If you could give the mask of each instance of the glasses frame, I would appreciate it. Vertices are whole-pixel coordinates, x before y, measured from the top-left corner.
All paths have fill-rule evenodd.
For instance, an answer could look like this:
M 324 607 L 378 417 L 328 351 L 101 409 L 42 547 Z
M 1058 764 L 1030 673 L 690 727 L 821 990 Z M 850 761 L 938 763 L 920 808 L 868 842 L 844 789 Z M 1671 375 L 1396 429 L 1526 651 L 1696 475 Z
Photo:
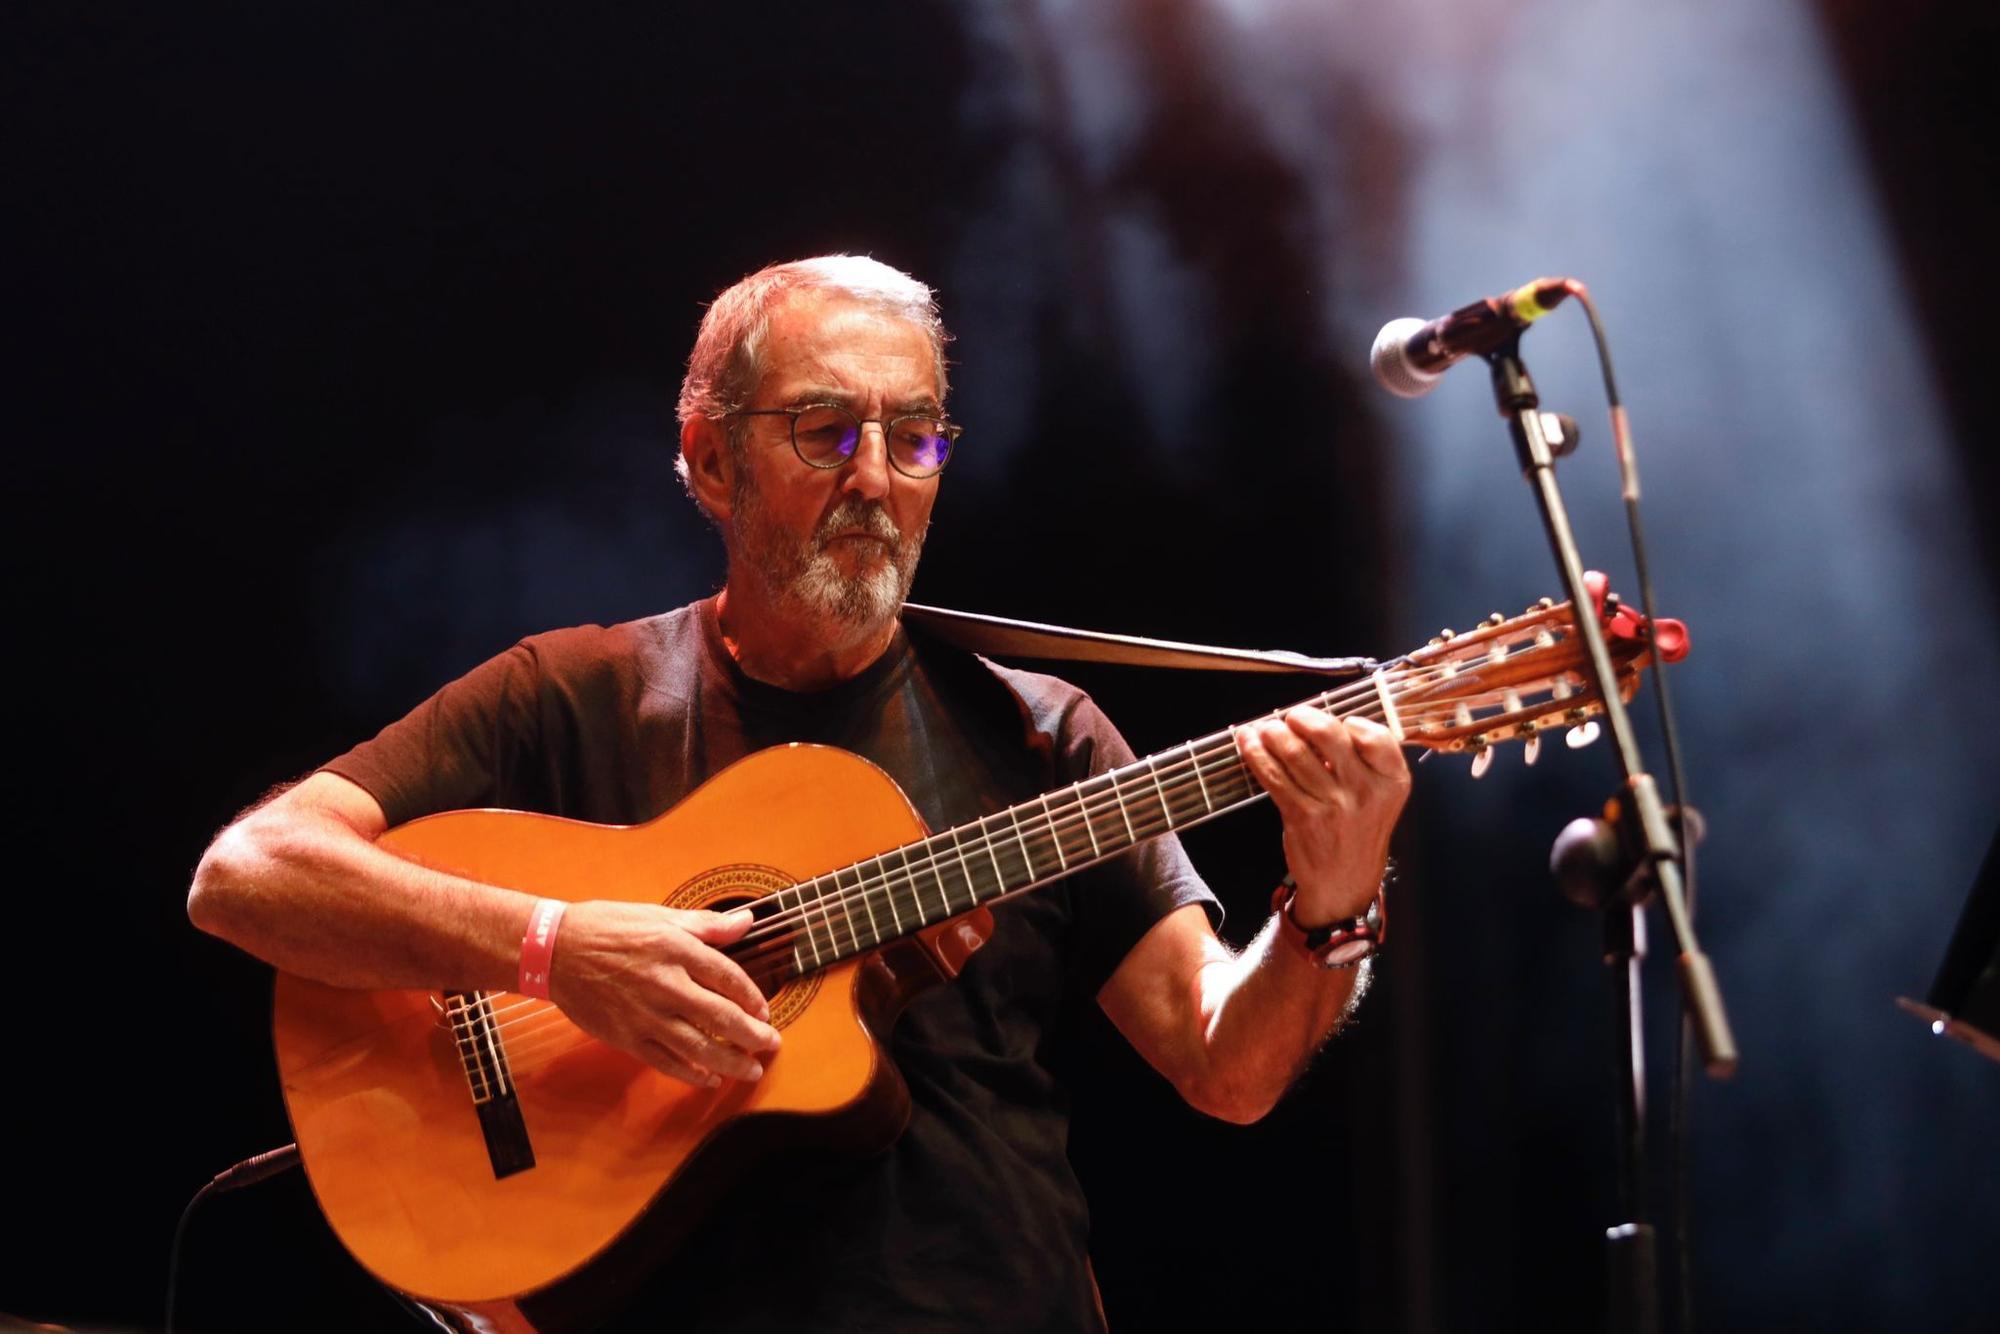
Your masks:
M 817 463 L 806 457 L 800 448 L 796 433 L 799 418 L 807 412 L 824 408 L 841 410 L 855 421 L 858 429 L 872 423 L 882 427 L 887 460 L 896 472 L 913 480 L 927 480 L 939 476 L 955 454 L 963 428 L 942 415 L 927 413 L 909 413 L 886 419 L 861 419 L 843 404 L 832 402 L 813 402 L 792 407 L 734 411 L 727 416 L 746 417 L 781 415 L 790 418 L 788 434 L 796 457 L 806 466 L 825 471 L 837 469 L 852 461 L 852 455 L 827 463 Z M 899 463 L 889 443 L 897 426 L 907 420 L 921 420 L 937 423 L 948 442 L 949 450 L 944 463 L 929 472 L 913 472 Z

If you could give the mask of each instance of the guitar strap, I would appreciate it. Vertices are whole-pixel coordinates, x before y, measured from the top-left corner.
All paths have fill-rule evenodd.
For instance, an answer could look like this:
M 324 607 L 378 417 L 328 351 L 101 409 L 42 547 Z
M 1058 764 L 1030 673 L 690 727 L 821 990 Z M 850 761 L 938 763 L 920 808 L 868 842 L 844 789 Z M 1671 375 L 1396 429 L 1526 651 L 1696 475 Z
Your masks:
M 1382 664 L 1365 657 L 1317 658 L 1286 650 L 1256 650 L 1211 646 L 1094 631 L 905 603 L 903 620 L 956 647 L 990 655 L 1193 670 L 1300 674 L 1352 678 L 1373 674 Z

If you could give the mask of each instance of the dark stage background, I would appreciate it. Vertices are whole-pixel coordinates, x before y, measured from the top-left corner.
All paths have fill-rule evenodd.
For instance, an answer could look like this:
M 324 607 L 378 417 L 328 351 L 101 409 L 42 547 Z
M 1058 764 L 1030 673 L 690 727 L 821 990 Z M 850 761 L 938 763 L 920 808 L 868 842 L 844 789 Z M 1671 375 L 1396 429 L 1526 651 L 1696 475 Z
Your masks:
M 210 1173 L 289 1138 L 267 1047 L 269 972 L 186 925 L 186 877 L 215 827 L 527 631 L 648 614 L 712 590 L 720 553 L 671 477 L 673 388 L 704 299 L 771 258 L 866 251 L 936 282 L 957 337 L 953 407 L 969 438 L 944 487 L 918 599 L 1169 637 L 1381 654 L 1554 590 L 1530 504 L 1477 372 L 1408 407 L 1366 384 L 1365 347 L 1385 318 L 1437 312 L 1545 271 L 1584 276 L 1604 303 L 1638 429 L 1663 609 L 1691 621 L 1697 652 L 1676 678 L 1696 802 L 1710 813 L 1701 916 L 1746 1051 L 1740 1080 L 1694 1093 L 1697 1307 L 1709 1329 L 1991 1329 L 2000 1220 L 2000 1070 L 1894 1012 L 1891 997 L 1924 991 L 1997 815 L 1992 448 L 1980 376 L 1993 301 L 1990 5 L 1452 3 L 1415 13 L 1347 3 L 967 4 L 427 11 L 396 5 L 7 6 L 0 21 L 13 690 L 13 995 L 0 1313 L 99 1327 L 156 1325 L 175 1215 Z M 1258 1127 L 1205 1124 L 1098 1026 L 1073 1145 L 1093 1198 L 1096 1259 L 1114 1327 L 1586 1329 L 1601 1323 L 1600 1238 L 1613 1202 L 1608 1023 L 1593 923 L 1556 900 L 1540 868 L 1551 835 L 1610 786 L 1603 747 L 1467 781 L 1461 763 L 1425 764 L 1404 830 L 1395 947 L 1360 1023 Z M 296 1174 L 197 1215 L 186 1250 L 184 1320 L 202 1330 L 393 1327 L 399 1315 L 337 1249 Z M 1547 399 L 1585 422 L 1586 449 L 1565 471 L 1587 556 L 1631 583 L 1587 338 L 1565 311 L 1528 345 Z M 1306 688 L 1103 670 L 1080 674 L 1143 751 L 1276 705 Z M 1189 838 L 1242 940 L 1281 869 L 1275 816 L 1260 810 Z M 1652 966 L 1655 1131 L 1667 1106 L 1666 969 Z

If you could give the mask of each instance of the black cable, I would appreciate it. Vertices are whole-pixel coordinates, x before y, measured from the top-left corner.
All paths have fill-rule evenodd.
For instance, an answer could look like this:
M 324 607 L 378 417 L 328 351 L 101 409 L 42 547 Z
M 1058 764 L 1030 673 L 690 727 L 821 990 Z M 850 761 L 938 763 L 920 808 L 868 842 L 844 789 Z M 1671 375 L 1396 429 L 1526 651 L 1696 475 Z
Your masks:
M 1690 1161 L 1687 1132 L 1690 1112 L 1690 1086 L 1687 1076 L 1693 1042 L 1692 1024 L 1680 989 L 1674 989 L 1673 1013 L 1677 1016 L 1669 1130 L 1674 1181 L 1674 1227 L 1680 1329 L 1686 1334 L 1693 1331 L 1693 1285 L 1691 1255 Z M 1584 309 L 1594 339 L 1604 381 L 1643 610 L 1649 635 L 1657 620 L 1640 514 L 1640 490 L 1628 419 L 1616 386 L 1607 337 L 1587 286 L 1572 279 L 1567 285 Z M 1672 798 L 1672 815 L 1680 856 L 1687 921 L 1692 927 L 1696 909 L 1695 849 L 1688 825 L 1684 775 L 1662 653 L 1651 654 L 1655 690 Z
M 299 1165 L 300 1157 L 297 1145 L 293 1143 L 254 1156 L 227 1169 L 200 1188 L 185 1207 L 174 1232 L 170 1253 L 165 1305 L 165 1334 L 173 1333 L 177 1295 L 180 1251 L 186 1227 L 196 1207 L 212 1194 L 248 1186 Z

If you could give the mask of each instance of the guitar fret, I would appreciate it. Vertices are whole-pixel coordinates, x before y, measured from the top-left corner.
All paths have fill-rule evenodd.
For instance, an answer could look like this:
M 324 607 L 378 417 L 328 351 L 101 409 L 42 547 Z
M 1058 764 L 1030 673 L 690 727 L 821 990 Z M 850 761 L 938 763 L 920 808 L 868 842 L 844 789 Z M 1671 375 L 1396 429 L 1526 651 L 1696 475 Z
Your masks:
M 896 901 L 894 885 L 889 881 L 885 865 L 881 857 L 875 859 L 878 868 L 882 868 L 880 878 L 884 897 L 894 920 L 897 934 L 900 938 L 904 931 Z M 904 862 L 907 870 L 907 859 L 905 855 Z
M 842 957 L 833 912 L 834 906 L 819 878 L 807 882 L 812 888 L 812 899 L 828 962 L 837 962 Z
M 1000 813 L 980 822 L 990 859 L 996 867 L 999 880 L 998 893 L 1006 894 L 1035 883 L 1038 878 L 1031 860 L 1024 855 L 1017 833 L 1017 827 L 1011 823 L 997 830 L 989 829 L 987 825 L 1000 819 Z
M 816 928 L 813 921 L 812 910 L 807 906 L 802 884 L 792 887 L 803 925 L 806 944 L 812 950 L 815 968 L 823 966 L 823 957 L 815 937 Z
M 1067 873 L 1068 863 L 1063 847 L 1060 833 L 1057 829 L 1053 816 L 1049 809 L 1047 796 L 1045 793 L 1040 799 L 1044 822 L 1048 825 L 1061 872 Z
M 952 840 L 953 850 L 959 864 L 962 877 L 965 879 L 970 897 L 968 904 L 968 908 L 977 904 L 982 899 L 966 859 L 963 847 L 956 830 L 948 831 Z
M 898 851 L 902 860 L 905 883 L 908 889 L 917 926 L 907 930 L 914 930 L 928 924 L 928 916 L 923 907 L 922 895 L 918 887 L 917 872 L 909 857 L 909 849 L 907 845 Z
M 1118 806 L 1118 810 L 1125 827 L 1128 841 L 1128 845 L 1138 843 L 1138 838 L 1135 832 L 1116 771 L 1109 773 L 1111 791 Z
M 1144 760 L 1159 798 L 1163 818 L 1169 830 L 1174 828 L 1175 822 L 1168 797 L 1160 780 L 1154 758 L 1149 756 Z
M 1004 892 L 1007 886 L 1007 877 L 1000 864 L 992 839 L 985 829 L 985 820 L 979 821 L 980 829 L 980 840 L 984 847 L 995 873 L 995 894 Z
M 1226 777 L 1233 781 L 1239 778 L 1248 777 L 1238 740 L 1238 728 L 1233 724 L 1228 730 L 1228 749 Z
M 1024 864 L 1027 870 L 1027 882 L 1033 882 L 1041 879 L 1040 872 L 1035 865 L 1018 817 L 1015 812 L 1018 808 L 1010 807 L 1007 812 L 1014 831 L 1015 840 L 1020 849 Z
M 952 907 L 949 887 L 944 875 L 942 859 L 935 835 L 925 845 L 930 851 L 932 877 L 937 887 L 939 900 L 943 907 L 942 917 L 950 918 L 958 911 Z
M 1215 809 L 1203 775 L 1201 762 L 1194 750 L 1194 744 L 1191 740 L 1186 747 L 1201 794 L 1206 813 L 1213 814 Z
M 935 853 L 932 849 L 932 840 L 927 840 L 921 845 L 929 856 L 931 877 L 937 884 L 939 901 L 945 906 L 945 916 L 950 916 L 949 903 L 944 893 L 944 883 L 938 873 Z M 911 866 L 912 884 L 912 894 L 917 906 L 920 923 L 928 926 L 931 920 L 928 911 L 923 904 L 922 896 L 917 879 L 917 868 Z M 906 867 L 909 865 L 907 849 L 904 854 Z
M 873 910 L 870 892 L 858 866 L 855 867 L 856 881 L 854 896 L 859 898 L 863 905 L 868 918 L 871 934 L 871 945 L 880 943 L 883 938 Z
M 1072 786 L 1076 794 L 1079 808 L 1083 813 L 1085 830 L 1088 835 L 1094 858 L 1103 855 L 1094 829 L 1094 819 L 1084 801 L 1081 780 Z
M 858 952 L 862 949 L 852 914 L 852 900 L 840 890 L 837 873 L 833 880 L 833 890 L 832 901 L 839 909 L 848 932 L 851 949 L 843 953 L 841 957 Z M 836 936 L 836 952 L 840 953 Z

